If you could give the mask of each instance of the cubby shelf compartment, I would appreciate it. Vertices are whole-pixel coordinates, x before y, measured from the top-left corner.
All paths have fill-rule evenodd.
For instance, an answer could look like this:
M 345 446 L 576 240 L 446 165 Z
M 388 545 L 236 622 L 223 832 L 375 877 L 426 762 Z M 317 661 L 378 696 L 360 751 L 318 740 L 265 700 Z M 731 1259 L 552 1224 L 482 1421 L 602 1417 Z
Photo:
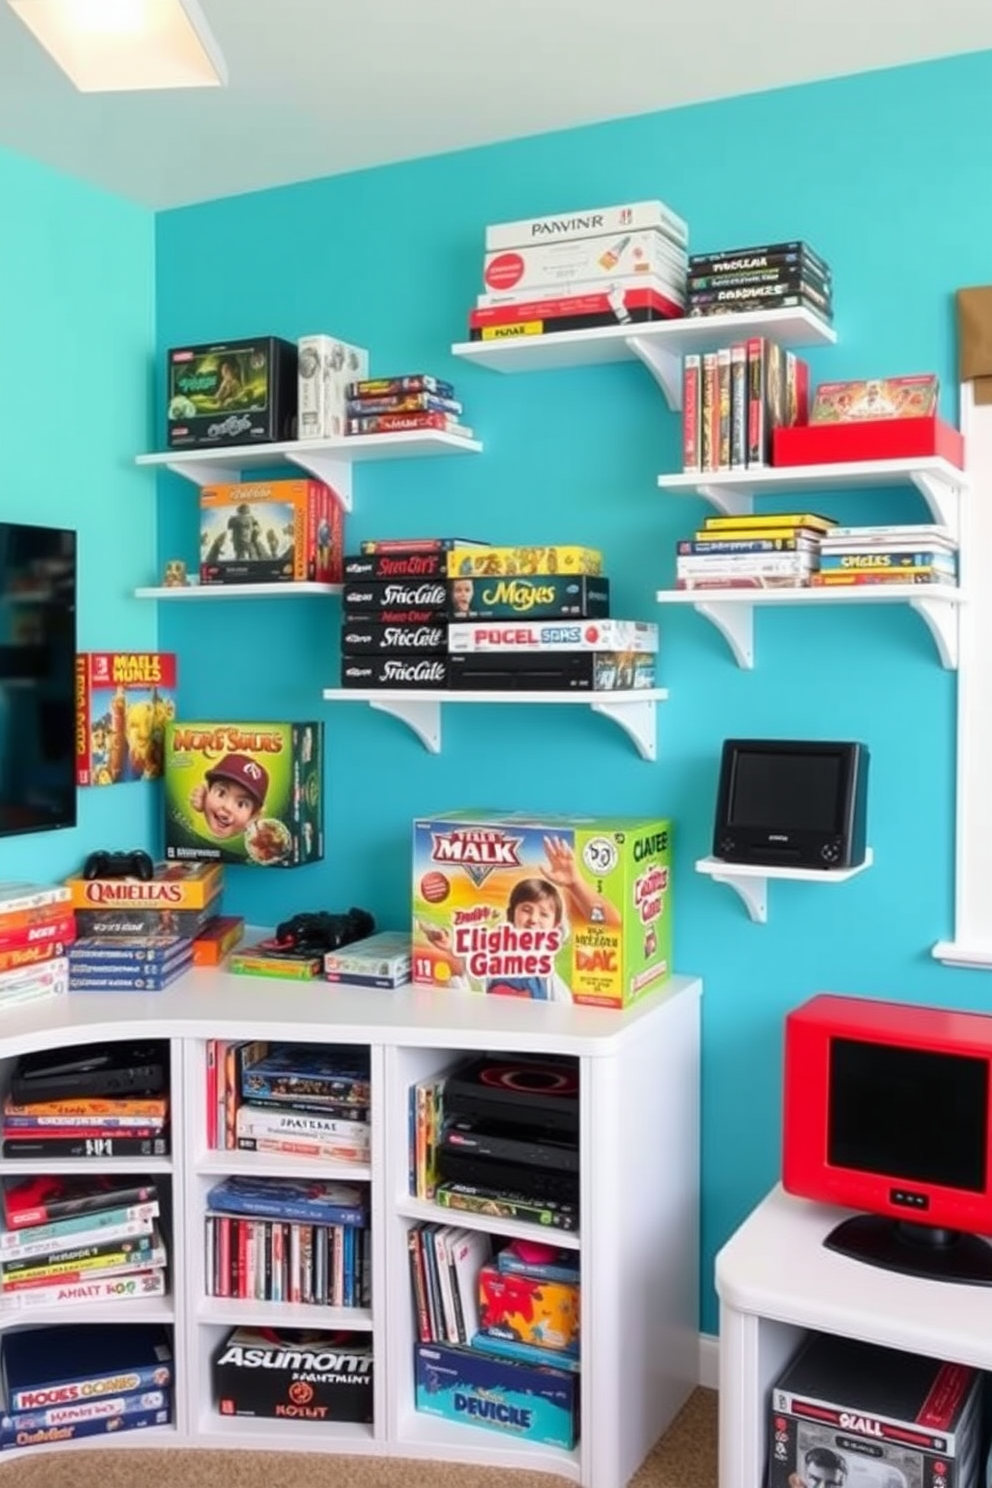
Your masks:
M 342 585 L 300 581 L 299 582 L 247 583 L 243 584 L 167 586 L 137 588 L 134 592 L 135 598 L 160 600 L 231 600 L 261 598 L 287 598 L 313 596 L 333 596 L 342 594 Z
M 442 745 L 441 706 L 448 703 L 586 705 L 593 712 L 611 719 L 632 739 L 642 759 L 654 761 L 657 757 L 657 727 L 656 704 L 668 698 L 667 689 L 646 689 L 632 692 L 474 691 L 339 688 L 324 690 L 323 699 L 330 702 L 364 702 L 375 710 L 388 713 L 404 722 L 417 736 L 430 753 L 440 753 Z
M 471 341 L 453 344 L 452 353 L 487 369 L 505 373 L 536 372 L 637 360 L 642 361 L 660 386 L 670 409 L 680 411 L 682 394 L 682 357 L 687 353 L 713 350 L 725 344 L 759 336 L 768 337 L 786 348 L 833 344 L 836 340 L 835 330 L 810 311 L 801 309 L 780 309 L 602 327 L 488 341 Z
M 725 516 L 751 515 L 754 499 L 761 496 L 815 493 L 826 491 L 879 489 L 913 485 L 925 499 L 935 522 L 949 529 L 956 541 L 959 533 L 959 500 L 968 483 L 965 473 L 940 456 L 872 461 L 855 461 L 820 465 L 760 468 L 702 473 L 674 473 L 658 476 L 658 485 L 665 491 L 703 497 Z
M 769 879 L 781 879 L 804 882 L 824 886 L 846 882 L 873 865 L 873 852 L 869 847 L 862 864 L 852 867 L 822 870 L 765 865 L 733 864 L 711 857 L 698 860 L 695 865 L 697 871 L 733 888 L 744 903 L 751 921 L 766 924 L 768 916 L 767 891 Z
M 956 670 L 958 658 L 958 636 L 957 611 L 963 600 L 960 590 L 942 585 L 881 584 L 835 588 L 709 589 L 658 591 L 655 598 L 659 604 L 690 605 L 713 623 L 725 638 L 738 665 L 746 670 L 754 667 L 753 611 L 755 606 L 794 605 L 851 605 L 905 603 L 919 614 L 931 632 L 943 668 Z
M 482 451 L 482 442 L 440 430 L 416 430 L 374 435 L 367 435 L 309 441 L 286 441 L 255 445 L 169 451 L 139 455 L 135 462 L 140 466 L 165 468 L 197 485 L 239 483 L 244 472 L 288 464 L 328 484 L 336 491 L 346 511 L 352 508 L 351 466 L 356 463 L 394 459 L 477 453 Z

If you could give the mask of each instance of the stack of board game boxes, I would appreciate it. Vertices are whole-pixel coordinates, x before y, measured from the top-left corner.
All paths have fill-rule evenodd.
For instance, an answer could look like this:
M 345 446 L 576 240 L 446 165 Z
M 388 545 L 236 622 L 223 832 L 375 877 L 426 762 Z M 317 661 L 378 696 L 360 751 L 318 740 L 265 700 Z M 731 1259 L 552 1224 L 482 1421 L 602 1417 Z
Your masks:
M 20 1314 L 29 1322 L 32 1308 L 144 1301 L 165 1294 L 167 1257 L 165 1237 L 160 1226 L 160 1200 L 155 1183 L 130 1176 L 49 1174 L 22 1178 L 6 1176 L 3 1188 L 4 1229 L 0 1236 L 0 1312 Z M 92 1118 L 92 1107 L 107 1103 L 83 1101 L 74 1103 L 74 1109 Z M 151 1103 L 132 1101 L 130 1107 Z M 128 1119 L 118 1115 L 101 1119 Z
M 0 1009 L 66 993 L 69 985 L 68 951 L 76 935 L 70 890 L 62 885 L 49 886 L 22 881 L 0 882 Z
M 215 965 L 241 932 L 243 922 L 221 915 L 223 870 L 219 863 L 163 862 L 152 865 L 152 878 L 92 878 L 80 874 L 67 880 L 66 891 L 75 916 L 75 938 L 68 950 L 70 991 L 162 991 L 195 963 Z
M 0 1450 L 76 1442 L 83 1438 L 166 1425 L 171 1421 L 174 1378 L 172 1346 L 166 1329 L 151 1325 L 74 1324 L 5 1333 L 0 1350 L 4 1387 L 4 1408 L 0 1430 Z
M 774 513 L 740 517 L 724 516 L 706 518 L 702 527 L 677 543 L 676 568 L 676 588 L 682 590 L 754 589 L 809 587 L 818 575 L 824 536 L 836 526 L 832 519 L 812 513 Z
M 200 583 L 206 585 L 274 584 L 306 582 L 333 585 L 342 582 L 343 510 L 338 493 L 322 481 L 302 478 L 203 486 L 200 491 Z
M 770 244 L 732 248 L 712 253 L 691 255 L 688 267 L 688 304 L 690 317 L 779 308 L 808 309 L 828 323 L 833 319 L 832 276 L 830 265 L 805 242 L 795 240 Z
M 469 439 L 474 431 L 462 422 L 463 406 L 452 383 L 426 373 L 412 373 L 392 377 L 355 381 L 348 386 L 346 433 L 353 436 L 436 430 Z
M 472 341 L 490 341 L 682 317 L 686 309 L 688 227 L 684 220 L 660 199 L 490 225 L 486 228 L 482 291 L 469 315 L 469 336 Z
M 373 1421 L 373 1355 L 370 1335 L 323 1331 L 243 1327 L 234 1329 L 219 1345 L 212 1359 L 213 1394 L 218 1412 L 224 1417 L 248 1417 L 303 1421 L 369 1423 Z
M 687 473 L 703 473 L 765 467 L 772 463 L 772 441 L 775 428 L 806 425 L 809 415 L 809 376 L 807 363 L 791 351 L 785 351 L 767 338 L 755 337 L 712 352 L 687 354 L 683 360 L 683 470 Z
M 658 631 L 653 623 L 609 619 L 609 581 L 603 575 L 603 554 L 597 550 L 576 546 L 499 547 L 462 539 L 431 539 L 364 542 L 361 553 L 346 559 L 342 643 L 342 683 L 343 687 L 475 690 L 625 691 L 655 686 Z

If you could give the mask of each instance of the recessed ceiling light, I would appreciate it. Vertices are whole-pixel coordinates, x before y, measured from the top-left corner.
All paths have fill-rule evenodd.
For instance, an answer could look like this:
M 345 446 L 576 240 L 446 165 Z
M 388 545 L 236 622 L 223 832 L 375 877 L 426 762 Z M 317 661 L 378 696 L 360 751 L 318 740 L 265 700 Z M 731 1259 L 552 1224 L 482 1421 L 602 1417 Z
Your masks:
M 222 86 L 228 81 L 223 57 L 208 27 L 197 0 L 7 0 L 10 6 L 81 92 L 137 91 L 159 89 Z

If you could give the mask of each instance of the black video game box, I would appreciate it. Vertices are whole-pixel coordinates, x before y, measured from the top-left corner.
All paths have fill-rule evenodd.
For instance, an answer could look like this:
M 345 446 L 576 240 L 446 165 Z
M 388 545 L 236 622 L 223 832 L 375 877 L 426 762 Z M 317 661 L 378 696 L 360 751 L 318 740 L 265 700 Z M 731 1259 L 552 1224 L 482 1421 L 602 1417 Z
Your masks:
M 170 449 L 242 445 L 296 439 L 298 400 L 298 350 L 295 343 L 272 336 L 174 348 L 167 353 L 167 445 Z
M 445 1079 L 443 1099 L 446 1114 L 452 1117 L 577 1135 L 579 1115 L 579 1067 L 576 1059 L 497 1054 L 485 1054 L 457 1066 Z
M 219 1346 L 212 1359 L 213 1391 L 217 1409 L 220 1415 L 311 1421 L 370 1423 L 373 1419 L 373 1361 L 371 1341 L 367 1336 L 295 1329 L 237 1328 Z
M 369 624 L 358 622 L 349 618 L 342 628 L 342 650 L 350 655 L 407 652 L 444 654 L 447 646 L 447 623 L 443 621 L 419 624 Z

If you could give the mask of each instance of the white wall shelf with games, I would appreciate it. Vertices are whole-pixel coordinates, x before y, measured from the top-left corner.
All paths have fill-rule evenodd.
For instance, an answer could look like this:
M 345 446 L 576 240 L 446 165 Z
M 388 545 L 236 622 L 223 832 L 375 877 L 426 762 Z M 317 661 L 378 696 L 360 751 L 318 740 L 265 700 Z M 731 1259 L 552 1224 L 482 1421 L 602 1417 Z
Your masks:
M 451 353 L 474 364 L 502 373 L 538 372 L 638 360 L 644 364 L 660 386 L 670 410 L 682 409 L 682 358 L 687 353 L 711 350 L 744 339 L 763 335 L 788 348 L 835 344 L 836 335 L 832 327 L 807 309 L 799 308 L 742 312 L 726 315 L 648 322 L 453 344 Z
M 751 920 L 756 923 L 768 923 L 768 881 L 773 880 L 789 880 L 823 886 L 834 885 L 846 882 L 871 867 L 874 861 L 872 849 L 868 848 L 863 863 L 851 867 L 820 870 L 794 867 L 729 863 L 713 856 L 697 860 L 695 867 L 697 871 L 731 887 L 743 902 Z
M 630 737 L 642 759 L 653 761 L 657 758 L 657 703 L 668 699 L 666 689 L 645 689 L 631 692 L 483 691 L 338 688 L 324 690 L 323 700 L 335 703 L 359 702 L 398 718 L 411 729 L 431 753 L 440 753 L 442 745 L 442 708 L 448 704 L 584 705 L 593 712 L 610 719 Z
M 134 598 L 170 601 L 272 599 L 302 597 L 340 596 L 342 585 L 302 582 L 285 582 L 230 584 L 190 584 L 179 586 L 142 587 L 134 590 Z
M 714 624 L 726 640 L 738 667 L 751 670 L 754 665 L 754 612 L 756 607 L 905 604 L 921 616 L 933 638 L 941 664 L 946 669 L 956 669 L 958 657 L 958 608 L 963 602 L 962 593 L 949 585 L 864 585 L 847 588 L 806 587 L 758 589 L 705 589 L 660 591 L 655 595 L 658 604 L 690 606 Z
M 167 469 L 200 487 L 210 484 L 239 484 L 245 472 L 288 465 L 332 486 L 346 511 L 352 510 L 352 464 L 365 462 L 479 453 L 483 447 L 480 441 L 442 430 L 407 430 L 390 433 L 301 441 L 284 441 L 253 445 L 166 451 L 136 456 L 138 466 Z

